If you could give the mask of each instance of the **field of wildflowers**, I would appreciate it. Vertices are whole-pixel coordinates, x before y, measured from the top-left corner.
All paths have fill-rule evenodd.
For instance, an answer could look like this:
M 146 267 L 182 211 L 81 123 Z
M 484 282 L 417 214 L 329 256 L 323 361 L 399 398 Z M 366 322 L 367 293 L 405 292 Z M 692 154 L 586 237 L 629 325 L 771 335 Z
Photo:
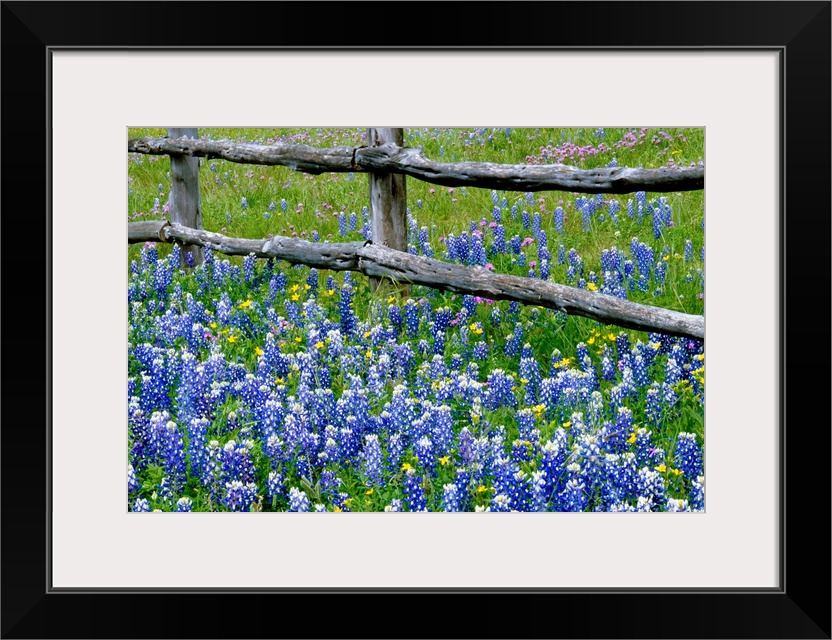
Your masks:
M 451 294 L 413 285 L 405 294 L 392 287 L 372 293 L 363 274 L 325 272 L 281 262 L 233 258 L 205 250 L 205 264 L 185 272 L 176 246 L 148 243 L 128 251 L 128 510 L 139 511 L 704 511 L 704 345 L 700 341 L 626 330 L 542 308 Z M 556 282 L 689 313 L 704 314 L 704 214 L 702 192 L 610 196 L 553 192 L 525 193 L 443 188 L 408 178 L 408 241 L 410 253 Z M 367 180 L 362 174 L 307 175 L 281 167 L 261 167 L 209 160 L 201 168 L 204 228 L 238 237 L 297 236 L 316 242 L 370 239 Z M 703 162 L 704 132 L 700 129 L 405 129 L 405 142 L 434 159 L 539 164 L 558 162 L 580 167 L 689 165 Z M 164 219 L 170 187 L 169 160 L 163 157 L 128 154 L 128 220 Z M 319 147 L 363 144 L 363 130 L 205 130 L 200 135 L 247 142 L 295 142 Z M 165 136 L 164 130 L 133 130 L 129 137 Z

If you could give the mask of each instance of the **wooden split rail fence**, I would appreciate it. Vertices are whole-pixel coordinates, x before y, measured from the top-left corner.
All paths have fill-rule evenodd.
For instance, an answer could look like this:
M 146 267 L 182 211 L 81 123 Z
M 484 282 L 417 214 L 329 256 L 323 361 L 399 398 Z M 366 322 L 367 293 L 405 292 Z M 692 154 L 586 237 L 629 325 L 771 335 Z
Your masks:
M 202 261 L 201 246 L 226 254 L 278 259 L 323 269 L 357 271 L 369 276 L 374 289 L 383 278 L 496 300 L 510 300 L 550 308 L 621 327 L 704 340 L 704 317 L 637 303 L 544 280 L 494 273 L 481 267 L 469 267 L 407 253 L 406 228 L 406 176 L 445 186 L 465 186 L 522 192 L 557 190 L 587 193 L 612 193 L 689 191 L 704 189 L 704 168 L 696 167 L 648 169 L 614 168 L 583 170 L 563 165 L 512 165 L 482 162 L 439 163 L 427 159 L 416 149 L 403 147 L 403 129 L 375 128 L 368 129 L 368 146 L 322 149 L 292 144 L 261 145 L 197 139 L 196 129 L 169 129 L 169 139 L 128 139 L 128 152 L 170 156 L 172 180 L 170 221 L 148 221 L 128 224 L 128 242 L 175 242 L 183 246 L 182 259 L 190 252 L 196 265 Z M 373 242 L 317 243 L 281 236 L 263 239 L 233 238 L 203 230 L 199 199 L 198 156 L 242 163 L 283 166 L 310 174 L 329 172 L 368 172 Z

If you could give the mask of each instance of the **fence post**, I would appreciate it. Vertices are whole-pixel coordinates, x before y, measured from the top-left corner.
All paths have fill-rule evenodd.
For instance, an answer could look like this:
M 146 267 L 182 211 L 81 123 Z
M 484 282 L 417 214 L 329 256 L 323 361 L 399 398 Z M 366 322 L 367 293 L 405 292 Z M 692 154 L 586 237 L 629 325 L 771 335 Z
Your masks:
M 181 155 L 170 155 L 172 186 L 170 196 L 169 212 L 171 222 L 197 229 L 203 229 L 203 223 L 200 196 L 199 177 L 199 158 Z M 187 254 L 191 253 L 193 260 L 193 267 L 203 263 L 203 254 L 202 247 L 197 245 L 183 245 L 181 254 L 182 266 L 187 267 Z M 194 139 L 198 138 L 197 128 L 168 128 L 168 138 L 188 137 Z
M 380 244 L 403 252 L 407 252 L 406 201 L 406 175 L 372 171 L 368 173 L 369 179 L 370 205 L 372 240 L 374 244 Z M 367 128 L 367 147 L 379 146 L 386 143 L 394 143 L 400 146 L 404 145 L 404 128 Z M 376 291 L 383 279 L 371 276 L 370 281 L 371 290 Z M 399 285 L 400 290 L 406 291 L 407 287 Z

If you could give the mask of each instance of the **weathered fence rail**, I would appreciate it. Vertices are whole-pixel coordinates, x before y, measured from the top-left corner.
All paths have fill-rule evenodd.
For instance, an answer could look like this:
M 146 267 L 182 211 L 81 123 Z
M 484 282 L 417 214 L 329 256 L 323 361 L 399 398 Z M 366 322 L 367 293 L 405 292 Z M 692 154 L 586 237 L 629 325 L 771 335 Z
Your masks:
M 375 172 L 400 174 L 447 187 L 472 187 L 511 191 L 546 191 L 559 190 L 572 192 L 621 194 L 639 191 L 668 192 L 699 190 L 704 188 L 704 167 L 644 168 L 614 167 L 584 170 L 565 165 L 515 165 L 484 162 L 465 162 L 443 163 L 427 159 L 418 149 L 387 143 L 378 146 L 319 148 L 302 145 L 279 143 L 267 145 L 181 138 L 137 138 L 128 140 L 128 151 L 154 155 L 196 156 L 250 164 L 277 165 L 312 174 L 328 172 Z
M 318 243 L 282 236 L 263 239 L 241 239 L 161 221 L 129 223 L 128 242 L 161 241 L 206 247 L 225 254 L 284 260 L 291 263 L 338 271 L 356 271 L 375 278 L 387 277 L 402 282 L 495 300 L 511 300 L 553 309 L 630 329 L 655 332 L 704 340 L 704 317 L 636 303 L 600 293 L 558 284 L 549 281 L 495 273 L 483 268 L 450 263 L 411 254 L 368 242 Z

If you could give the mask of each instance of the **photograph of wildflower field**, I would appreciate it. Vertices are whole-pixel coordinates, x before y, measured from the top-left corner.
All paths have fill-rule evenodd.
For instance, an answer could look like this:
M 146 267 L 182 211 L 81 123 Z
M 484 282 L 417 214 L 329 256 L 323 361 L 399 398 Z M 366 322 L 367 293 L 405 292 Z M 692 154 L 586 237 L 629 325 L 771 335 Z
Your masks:
M 547 307 L 450 291 L 421 284 L 377 283 L 353 270 L 331 270 L 249 255 L 227 255 L 221 243 L 203 245 L 199 263 L 178 244 L 160 241 L 128 244 L 127 510 L 137 512 L 700 512 L 704 511 L 704 342 L 696 337 L 636 330 Z M 492 272 L 565 285 L 602 300 L 608 297 L 704 317 L 704 190 L 591 193 L 567 190 L 519 191 L 442 185 L 406 177 L 407 253 Z M 205 156 L 199 160 L 199 195 L 203 229 L 226 237 L 244 239 L 291 238 L 317 244 L 373 241 L 368 176 L 361 171 L 307 173 L 287 166 L 250 164 Z M 529 166 L 564 165 L 584 170 L 618 167 L 653 169 L 704 166 L 704 128 L 404 128 L 404 145 L 440 163 L 482 162 Z M 170 219 L 172 180 L 170 156 L 128 151 L 128 224 Z M 205 129 L 199 129 L 199 140 L 327 148 L 367 146 L 367 129 Z M 129 139 L 165 139 L 166 129 L 128 129 Z

